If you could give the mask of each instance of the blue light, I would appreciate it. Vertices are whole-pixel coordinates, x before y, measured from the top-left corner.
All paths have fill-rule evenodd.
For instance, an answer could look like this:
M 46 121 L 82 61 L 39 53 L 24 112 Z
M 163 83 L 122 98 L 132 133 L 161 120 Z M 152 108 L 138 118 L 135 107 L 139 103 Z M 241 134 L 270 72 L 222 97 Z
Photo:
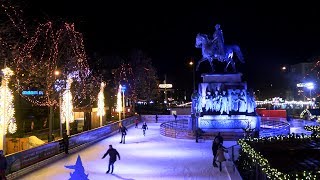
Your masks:
M 121 90 L 124 92 L 126 90 L 126 86 L 121 86 Z
M 43 95 L 43 91 L 22 91 L 22 95 L 30 96 L 35 95 Z

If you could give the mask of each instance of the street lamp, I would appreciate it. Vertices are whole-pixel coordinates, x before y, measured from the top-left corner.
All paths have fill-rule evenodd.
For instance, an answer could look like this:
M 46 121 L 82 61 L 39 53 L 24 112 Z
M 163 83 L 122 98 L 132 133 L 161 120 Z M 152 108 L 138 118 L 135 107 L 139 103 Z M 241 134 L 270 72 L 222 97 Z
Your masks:
M 193 91 L 195 91 L 195 69 L 194 62 L 192 59 L 189 63 L 190 67 L 191 65 L 193 69 Z

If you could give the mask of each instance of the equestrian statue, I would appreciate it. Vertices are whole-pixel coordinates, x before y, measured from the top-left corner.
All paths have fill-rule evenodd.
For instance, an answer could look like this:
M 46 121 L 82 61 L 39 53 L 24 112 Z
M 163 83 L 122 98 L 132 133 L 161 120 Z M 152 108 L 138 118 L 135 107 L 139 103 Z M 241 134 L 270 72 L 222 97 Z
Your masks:
M 201 48 L 202 50 L 202 57 L 197 64 L 196 70 L 197 69 L 198 70 L 201 63 L 205 61 L 209 61 L 213 73 L 215 70 L 213 63 L 215 59 L 220 62 L 224 62 L 228 64 L 226 66 L 224 69 L 225 72 L 227 72 L 228 66 L 231 64 L 234 73 L 235 72 L 236 72 L 235 62 L 232 55 L 236 54 L 240 62 L 244 63 L 243 56 L 242 54 L 239 46 L 234 44 L 232 45 L 225 45 L 224 42 L 223 32 L 222 31 L 219 24 L 218 23 L 215 27 L 215 31 L 212 39 L 209 39 L 207 35 L 205 34 L 201 34 L 199 33 L 196 38 L 196 42 L 195 47 L 197 48 Z

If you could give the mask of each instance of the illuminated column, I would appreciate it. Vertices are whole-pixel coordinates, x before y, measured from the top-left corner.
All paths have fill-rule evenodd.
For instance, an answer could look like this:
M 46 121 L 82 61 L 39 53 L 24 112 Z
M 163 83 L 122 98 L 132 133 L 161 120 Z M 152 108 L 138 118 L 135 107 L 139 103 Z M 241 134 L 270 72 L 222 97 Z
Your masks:
M 121 97 L 121 91 L 122 87 L 120 84 L 119 87 L 117 95 L 117 109 L 116 110 L 119 114 L 119 122 L 121 119 L 122 106 Z
M 68 78 L 67 82 L 66 89 L 64 92 L 62 96 L 61 117 L 61 122 L 66 124 L 67 135 L 70 135 L 70 130 L 69 123 L 72 123 L 74 120 L 73 108 L 72 99 L 72 95 L 70 90 L 72 82 L 73 82 L 71 78 Z
M 100 88 L 100 92 L 98 94 L 98 108 L 97 115 L 99 116 L 100 120 L 100 126 L 102 126 L 102 116 L 106 115 L 105 114 L 105 109 L 104 98 L 105 100 L 104 95 L 104 90 L 105 84 L 106 83 L 102 82 Z
M 124 94 L 126 87 L 125 86 L 121 86 L 122 96 L 122 107 L 123 115 L 123 119 L 125 119 L 125 112 L 126 114 L 125 105 L 125 98 Z
M 14 74 L 12 70 L 7 67 L 3 69 L 2 68 L 3 76 L 0 89 L 0 149 L 4 150 L 4 154 L 6 153 L 5 140 L 5 134 L 6 136 L 8 130 L 10 134 L 16 132 L 17 128 L 15 121 L 14 115 L 15 111 L 14 112 L 13 97 L 12 92 L 9 88 L 8 85 L 10 77 Z

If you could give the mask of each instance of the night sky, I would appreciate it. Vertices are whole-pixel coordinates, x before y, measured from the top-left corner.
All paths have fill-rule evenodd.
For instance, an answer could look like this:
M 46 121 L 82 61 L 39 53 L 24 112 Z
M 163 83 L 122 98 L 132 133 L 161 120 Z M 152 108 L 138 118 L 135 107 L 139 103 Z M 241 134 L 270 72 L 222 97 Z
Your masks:
M 171 1 L 150 1 L 138 3 L 134 1 L 119 1 L 115 2 L 105 1 L 96 1 L 54 0 L 36 1 L 25 1 L 25 11 L 35 11 L 34 16 L 40 15 L 47 19 L 61 18 L 75 23 L 77 30 L 84 34 L 86 47 L 89 55 L 95 52 L 105 55 L 112 54 L 122 55 L 134 48 L 142 49 L 150 55 L 157 70 L 161 81 L 166 73 L 168 81 L 173 83 L 176 88 L 192 88 L 192 69 L 187 65 L 191 57 L 197 60 L 201 58 L 201 50 L 194 47 L 197 33 L 213 34 L 215 24 L 220 23 L 223 31 L 226 44 L 239 44 L 246 62 L 245 64 L 237 63 L 237 67 L 244 75 L 244 80 L 248 81 L 248 86 L 254 89 L 270 87 L 271 83 L 275 87 L 280 87 L 283 83 L 279 77 L 281 65 L 298 63 L 320 54 L 320 24 L 320 12 L 316 4 L 304 5 L 300 3 L 281 4 L 268 1 L 257 1 L 253 3 L 214 1 L 177 2 Z M 209 64 L 203 63 L 200 69 L 196 74 L 199 83 L 201 73 L 207 73 Z

